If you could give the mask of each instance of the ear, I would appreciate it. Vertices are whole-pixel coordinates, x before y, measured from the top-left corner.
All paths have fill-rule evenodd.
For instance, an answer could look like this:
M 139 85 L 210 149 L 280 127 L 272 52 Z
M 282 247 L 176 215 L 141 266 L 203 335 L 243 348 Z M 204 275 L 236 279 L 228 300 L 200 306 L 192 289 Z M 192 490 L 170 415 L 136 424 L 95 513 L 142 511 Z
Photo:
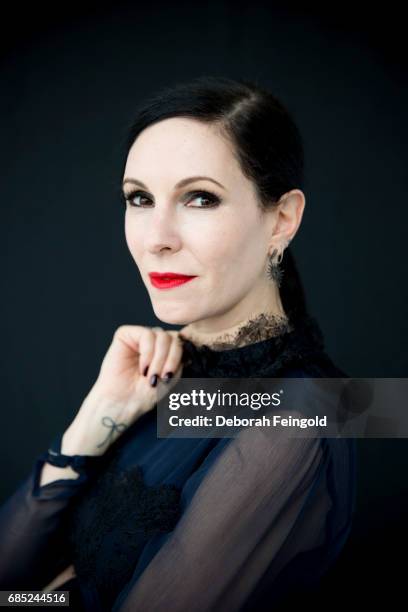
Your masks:
M 273 244 L 278 245 L 282 244 L 285 245 L 292 240 L 297 232 L 301 222 L 306 201 L 304 193 L 298 189 L 294 189 L 281 196 L 280 200 L 275 206 L 275 214 L 276 222 L 271 236 Z

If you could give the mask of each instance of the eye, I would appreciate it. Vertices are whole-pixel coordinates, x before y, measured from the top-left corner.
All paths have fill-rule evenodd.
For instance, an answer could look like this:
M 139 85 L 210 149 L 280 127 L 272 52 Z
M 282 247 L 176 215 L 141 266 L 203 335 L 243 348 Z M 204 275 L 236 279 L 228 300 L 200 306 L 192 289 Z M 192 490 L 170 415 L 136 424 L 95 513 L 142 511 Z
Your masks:
M 124 194 L 125 203 L 127 206 L 127 204 L 132 207 L 140 208 L 145 207 L 145 204 L 138 203 L 134 203 L 134 200 L 139 197 L 143 200 L 149 200 L 150 202 L 150 198 L 144 192 L 140 191 L 133 191 L 126 194 Z
M 188 202 L 198 199 L 204 200 L 203 204 L 196 206 L 187 206 L 190 208 L 214 208 L 221 203 L 221 199 L 214 193 L 207 191 L 200 190 L 189 192 L 183 196 L 183 201 Z M 135 208 L 145 208 L 150 206 L 151 200 L 149 196 L 144 192 L 139 190 L 135 190 L 123 195 L 124 196 L 125 204 Z M 136 198 L 140 198 L 141 199 L 137 202 Z
M 221 203 L 221 199 L 213 193 L 206 191 L 194 191 L 186 194 L 187 201 L 194 200 L 200 198 L 208 202 L 200 206 L 192 206 L 192 208 L 213 208 L 217 206 Z

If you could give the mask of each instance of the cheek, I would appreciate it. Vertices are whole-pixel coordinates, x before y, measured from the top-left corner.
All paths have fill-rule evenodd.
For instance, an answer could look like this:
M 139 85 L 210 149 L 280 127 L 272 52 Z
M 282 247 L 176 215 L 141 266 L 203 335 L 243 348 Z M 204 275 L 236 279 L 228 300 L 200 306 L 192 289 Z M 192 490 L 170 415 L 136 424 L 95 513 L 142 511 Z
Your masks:
M 254 218 L 236 215 L 220 214 L 216 220 L 201 223 L 200 232 L 196 232 L 195 250 L 204 268 L 207 272 L 215 277 L 219 283 L 225 283 L 229 278 L 233 278 L 235 283 L 240 276 L 244 277 L 249 273 L 253 273 L 255 269 L 259 267 L 263 254 L 262 233 L 259 224 Z
M 133 257 L 135 261 L 140 259 L 141 255 L 142 235 L 141 229 L 139 224 L 132 222 L 130 216 L 126 212 L 125 217 L 125 237 L 128 248 Z

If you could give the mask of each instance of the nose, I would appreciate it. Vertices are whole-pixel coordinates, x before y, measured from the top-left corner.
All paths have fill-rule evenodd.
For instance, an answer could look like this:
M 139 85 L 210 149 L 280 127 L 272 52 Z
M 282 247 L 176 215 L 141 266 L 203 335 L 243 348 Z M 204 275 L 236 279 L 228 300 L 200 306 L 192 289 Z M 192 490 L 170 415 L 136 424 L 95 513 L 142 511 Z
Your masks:
M 152 254 L 158 253 L 163 250 L 178 251 L 181 247 L 182 241 L 177 226 L 174 212 L 168 208 L 158 206 L 151 211 L 146 229 L 145 240 L 145 248 Z

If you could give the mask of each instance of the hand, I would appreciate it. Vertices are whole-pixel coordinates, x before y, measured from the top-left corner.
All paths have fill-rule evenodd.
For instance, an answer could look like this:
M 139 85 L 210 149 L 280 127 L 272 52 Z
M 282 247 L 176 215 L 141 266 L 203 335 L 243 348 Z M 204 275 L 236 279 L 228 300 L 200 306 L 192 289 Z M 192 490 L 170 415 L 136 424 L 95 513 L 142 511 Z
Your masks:
M 152 399 L 156 395 L 151 391 L 156 385 L 159 378 L 163 379 L 170 372 L 171 378 L 181 374 L 182 344 L 177 331 L 165 331 L 159 327 L 152 328 L 140 326 L 123 325 L 116 330 L 111 344 L 105 356 L 101 366 L 99 376 L 95 384 L 100 395 L 119 403 L 128 403 L 141 398 Z M 141 411 L 148 411 L 152 406 L 148 405 L 141 406 Z M 152 379 L 156 375 L 156 380 Z
M 102 454 L 114 440 L 138 418 L 147 411 L 151 410 L 158 401 L 163 398 L 182 375 L 182 343 L 177 331 L 166 331 L 159 327 L 150 328 L 142 326 L 123 325 L 116 330 L 111 344 L 103 360 L 97 380 L 82 405 L 76 417 L 63 436 L 61 450 L 62 454 L 88 454 L 95 455 Z M 166 384 L 156 386 L 161 378 Z M 170 372 L 170 378 L 164 378 Z

